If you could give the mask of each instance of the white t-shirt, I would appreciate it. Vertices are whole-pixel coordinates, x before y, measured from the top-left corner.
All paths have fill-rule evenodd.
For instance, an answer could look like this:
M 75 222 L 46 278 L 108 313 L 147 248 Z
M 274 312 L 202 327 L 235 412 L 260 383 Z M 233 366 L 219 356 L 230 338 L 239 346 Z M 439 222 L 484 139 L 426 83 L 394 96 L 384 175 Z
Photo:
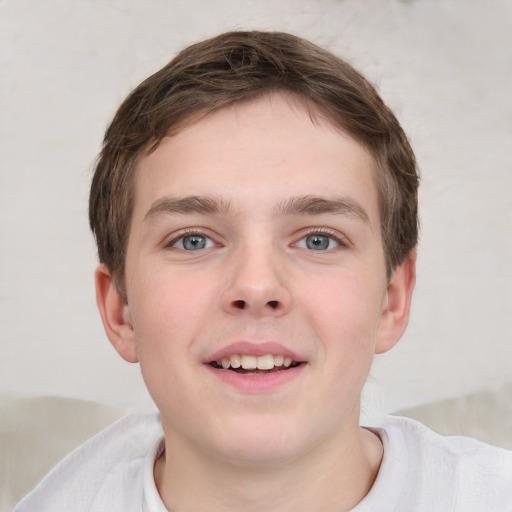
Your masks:
M 380 436 L 384 446 L 384 455 L 377 479 L 367 495 L 351 512 L 512 512 L 512 452 L 465 437 L 442 437 L 415 421 L 406 418 L 386 416 L 378 426 L 370 428 Z M 17 505 L 15 512 L 167 512 L 156 488 L 153 476 L 154 462 L 163 449 L 163 434 L 157 413 L 133 413 L 118 421 L 83 444 L 65 458 L 42 480 L 38 486 Z

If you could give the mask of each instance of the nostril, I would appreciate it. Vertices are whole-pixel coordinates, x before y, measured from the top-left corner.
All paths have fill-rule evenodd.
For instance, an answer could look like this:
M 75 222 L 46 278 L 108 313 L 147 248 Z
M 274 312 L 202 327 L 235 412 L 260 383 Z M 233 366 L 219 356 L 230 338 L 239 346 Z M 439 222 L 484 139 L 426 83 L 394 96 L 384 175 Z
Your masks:
M 274 300 L 267 302 L 267 305 L 273 309 L 277 309 L 279 304 L 278 301 Z
M 246 304 L 244 300 L 237 300 L 233 302 L 233 306 L 237 309 L 239 309 L 241 310 L 245 308 L 245 304 Z

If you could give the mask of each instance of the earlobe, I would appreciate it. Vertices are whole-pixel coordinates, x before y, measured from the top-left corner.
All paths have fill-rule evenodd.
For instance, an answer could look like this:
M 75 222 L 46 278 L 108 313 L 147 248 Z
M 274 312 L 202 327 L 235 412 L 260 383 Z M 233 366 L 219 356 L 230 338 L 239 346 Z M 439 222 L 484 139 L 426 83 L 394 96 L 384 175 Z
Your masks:
M 416 278 L 416 251 L 411 251 L 404 262 L 395 269 L 388 284 L 382 310 L 377 340 L 375 348 L 375 354 L 383 353 L 391 349 L 399 340 L 405 331 L 409 319 L 412 296 Z
M 95 273 L 96 297 L 98 307 L 106 334 L 112 344 L 118 353 L 128 362 L 137 362 L 138 358 L 132 321 L 129 308 L 117 290 L 111 277 L 110 273 L 104 264 L 100 264 L 97 268 Z

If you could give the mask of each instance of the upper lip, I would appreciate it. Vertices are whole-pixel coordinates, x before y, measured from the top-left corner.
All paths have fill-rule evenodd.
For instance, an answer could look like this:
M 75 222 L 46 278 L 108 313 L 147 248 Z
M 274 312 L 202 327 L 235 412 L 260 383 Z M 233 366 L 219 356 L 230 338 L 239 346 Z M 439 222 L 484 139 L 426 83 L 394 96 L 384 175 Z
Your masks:
M 289 358 L 296 362 L 302 362 L 306 360 L 295 352 L 276 342 L 263 342 L 255 343 L 247 341 L 239 341 L 228 345 L 209 355 L 205 362 L 208 363 L 221 360 L 223 358 L 228 358 L 233 355 L 245 355 L 256 356 L 256 357 L 268 355 L 276 356 L 281 355 Z

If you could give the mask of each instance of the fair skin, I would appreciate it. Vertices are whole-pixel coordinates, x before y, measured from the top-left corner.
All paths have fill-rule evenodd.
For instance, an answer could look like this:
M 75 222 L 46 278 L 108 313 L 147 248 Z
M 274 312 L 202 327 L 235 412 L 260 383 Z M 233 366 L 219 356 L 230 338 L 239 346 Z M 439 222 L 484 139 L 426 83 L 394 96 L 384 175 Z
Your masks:
M 359 426 L 359 398 L 375 352 L 385 352 L 397 342 L 406 327 L 414 281 L 414 257 L 412 253 L 387 281 L 372 158 L 360 144 L 319 117 L 314 124 L 301 103 L 281 94 L 222 109 L 165 139 L 154 152 L 140 160 L 134 181 L 135 195 L 126 262 L 127 304 L 118 294 L 104 265 L 96 273 L 98 303 L 108 337 L 125 360 L 139 362 L 148 390 L 160 411 L 165 437 L 166 455 L 158 460 L 154 470 L 157 487 L 169 511 L 255 511 L 263 508 L 281 512 L 349 510 L 362 499 L 376 479 L 383 448 L 377 436 Z M 246 370 L 235 369 L 240 358 Z M 266 369 L 253 370 L 254 362 Z

